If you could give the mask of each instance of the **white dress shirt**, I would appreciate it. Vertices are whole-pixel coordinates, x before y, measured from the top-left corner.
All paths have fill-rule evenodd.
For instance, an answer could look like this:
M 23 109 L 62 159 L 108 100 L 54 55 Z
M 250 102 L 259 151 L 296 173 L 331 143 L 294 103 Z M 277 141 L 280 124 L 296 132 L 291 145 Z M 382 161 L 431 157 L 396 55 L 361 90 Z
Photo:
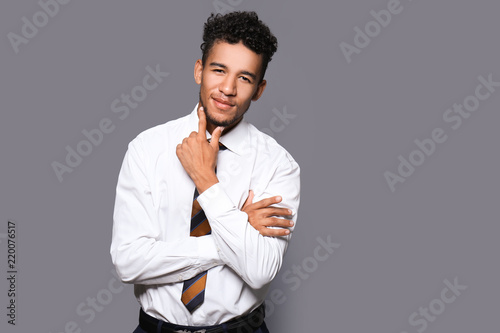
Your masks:
M 292 209 L 291 219 L 296 223 L 300 187 L 299 166 L 284 148 L 273 139 L 243 120 L 230 132 L 221 136 L 220 141 L 229 149 L 219 152 L 217 170 L 219 182 L 201 194 L 197 199 L 206 214 L 213 234 L 199 237 L 190 237 L 190 221 L 195 185 L 183 168 L 176 154 L 176 146 L 193 131 L 198 131 L 197 105 L 192 113 L 184 117 L 152 128 L 141 133 L 130 143 L 121 168 L 117 184 L 111 252 L 112 260 L 123 282 L 135 284 L 134 292 L 145 313 L 167 322 L 191 326 L 216 325 L 252 311 L 264 301 L 270 284 L 280 269 L 291 235 L 284 237 L 264 237 L 248 223 L 248 215 L 240 210 L 248 196 L 249 190 L 253 190 L 255 195 L 253 202 L 276 195 L 282 196 L 282 202 L 276 206 Z M 204 303 L 191 314 L 180 301 L 184 281 L 208 269 Z

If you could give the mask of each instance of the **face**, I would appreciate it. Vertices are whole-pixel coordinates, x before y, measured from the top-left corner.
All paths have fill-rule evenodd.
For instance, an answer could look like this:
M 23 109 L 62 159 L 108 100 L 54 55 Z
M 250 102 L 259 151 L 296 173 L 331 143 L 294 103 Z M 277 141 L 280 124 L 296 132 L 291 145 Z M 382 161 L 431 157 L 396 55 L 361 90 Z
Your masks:
M 204 108 L 207 120 L 207 129 L 210 133 L 218 126 L 225 126 L 224 134 L 234 126 L 242 119 L 244 114 L 248 109 L 252 101 L 258 100 L 267 85 L 265 80 L 259 83 L 261 74 L 262 56 L 257 54 L 245 46 L 241 42 L 233 45 L 225 42 L 216 42 L 210 50 L 204 67 L 200 59 L 196 61 L 194 74 L 196 83 L 200 85 L 200 103 Z

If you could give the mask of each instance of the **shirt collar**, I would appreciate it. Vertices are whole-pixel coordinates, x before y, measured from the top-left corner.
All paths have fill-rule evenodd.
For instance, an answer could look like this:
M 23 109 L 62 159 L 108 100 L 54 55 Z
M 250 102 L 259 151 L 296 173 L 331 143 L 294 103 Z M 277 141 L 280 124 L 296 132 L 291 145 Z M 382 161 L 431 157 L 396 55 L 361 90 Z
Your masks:
M 242 156 L 247 145 L 248 133 L 248 129 L 249 125 L 243 118 L 230 132 L 221 136 L 219 142 L 223 144 L 230 150 L 235 153 Z M 199 120 L 197 112 L 198 108 L 198 104 L 197 103 L 192 113 L 191 111 L 189 124 L 193 131 L 198 131 L 198 126 Z M 211 134 L 207 131 L 206 132 L 207 139 L 211 139 Z

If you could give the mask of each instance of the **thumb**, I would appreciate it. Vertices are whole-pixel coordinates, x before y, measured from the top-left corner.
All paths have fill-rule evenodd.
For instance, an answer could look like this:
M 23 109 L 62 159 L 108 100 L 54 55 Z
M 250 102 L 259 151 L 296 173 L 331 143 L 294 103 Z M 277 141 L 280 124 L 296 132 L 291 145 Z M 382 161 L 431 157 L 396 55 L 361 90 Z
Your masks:
M 225 127 L 219 126 L 212 132 L 212 135 L 210 143 L 214 149 L 217 148 L 218 150 L 219 141 L 220 137 L 224 128 Z
M 251 191 L 250 189 L 249 194 L 243 206 L 243 208 L 244 208 L 252 204 L 253 202 L 254 194 L 252 190 Z

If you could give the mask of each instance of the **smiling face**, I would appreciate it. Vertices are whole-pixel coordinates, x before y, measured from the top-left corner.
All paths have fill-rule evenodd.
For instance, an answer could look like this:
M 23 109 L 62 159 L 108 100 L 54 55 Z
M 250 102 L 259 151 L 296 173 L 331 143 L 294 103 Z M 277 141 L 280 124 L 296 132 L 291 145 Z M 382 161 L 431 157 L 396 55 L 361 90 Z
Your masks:
M 215 43 L 211 49 L 204 65 L 200 59 L 196 61 L 194 73 L 196 83 L 200 85 L 200 105 L 204 107 L 207 120 L 207 130 L 211 133 L 218 126 L 224 126 L 226 132 L 240 121 L 252 102 L 258 100 L 264 91 L 266 84 L 265 80 L 260 81 L 262 62 L 262 57 L 245 46 L 241 42 L 236 44 L 220 41 Z

